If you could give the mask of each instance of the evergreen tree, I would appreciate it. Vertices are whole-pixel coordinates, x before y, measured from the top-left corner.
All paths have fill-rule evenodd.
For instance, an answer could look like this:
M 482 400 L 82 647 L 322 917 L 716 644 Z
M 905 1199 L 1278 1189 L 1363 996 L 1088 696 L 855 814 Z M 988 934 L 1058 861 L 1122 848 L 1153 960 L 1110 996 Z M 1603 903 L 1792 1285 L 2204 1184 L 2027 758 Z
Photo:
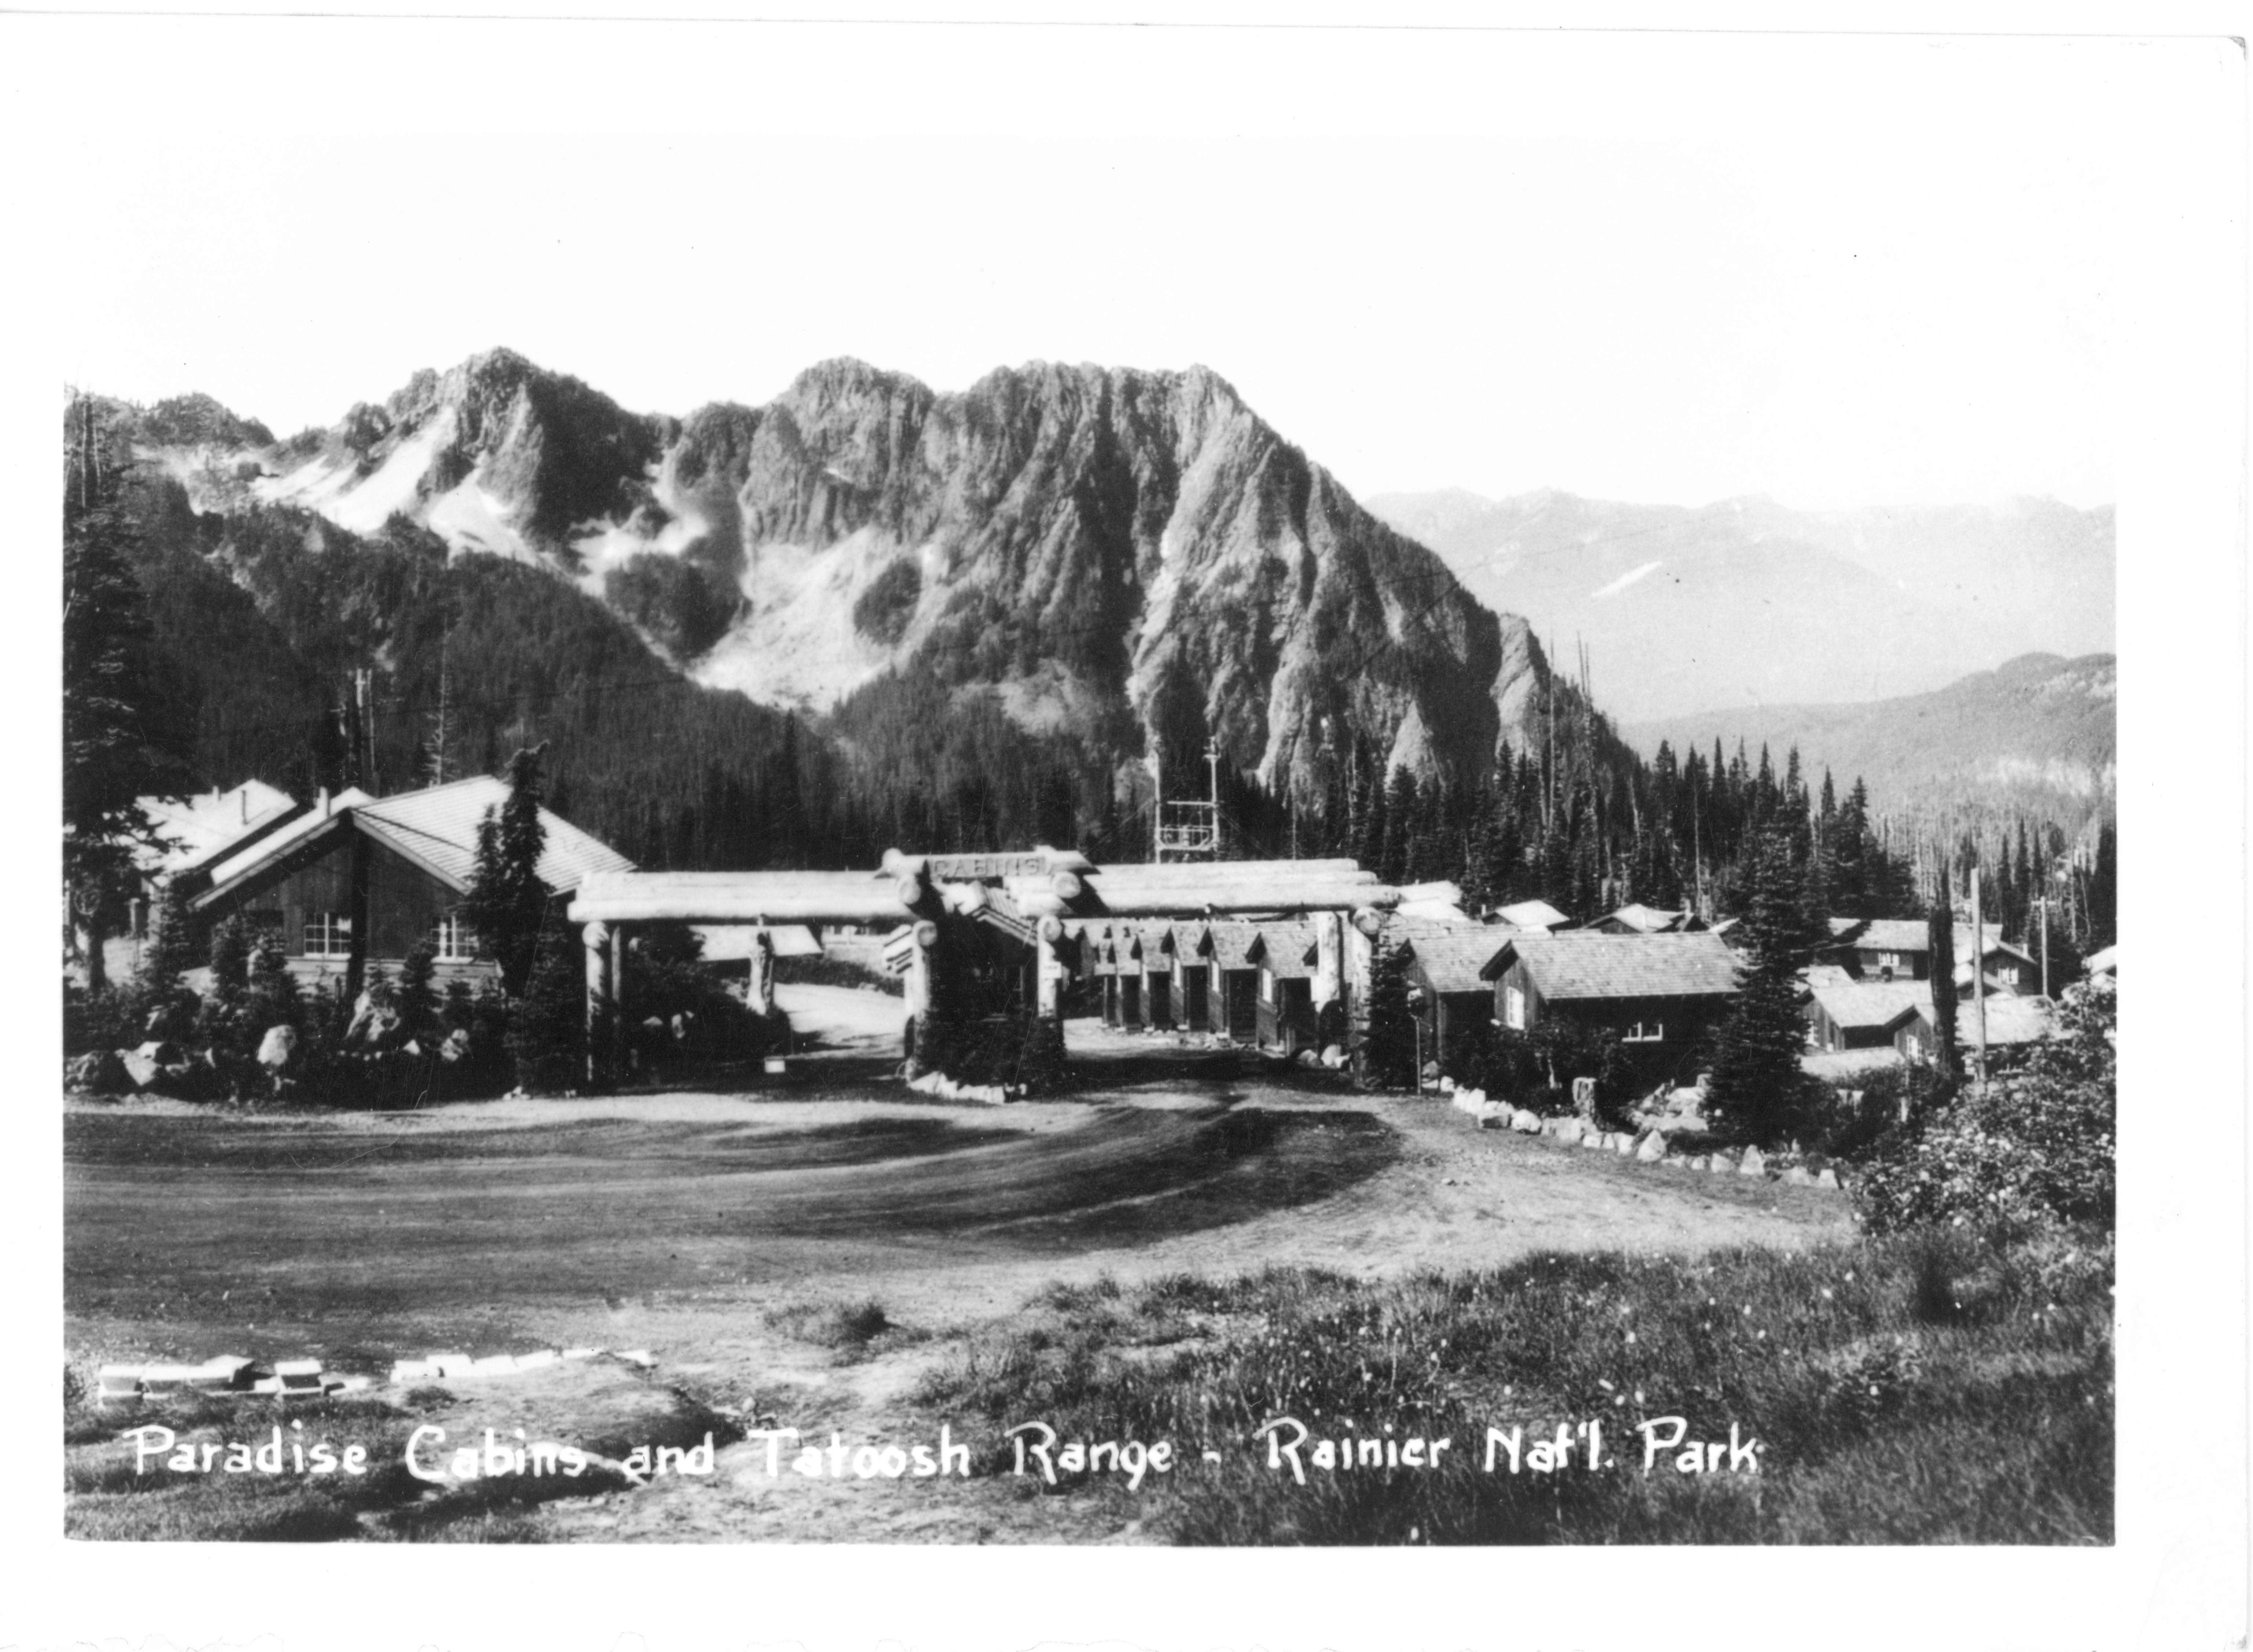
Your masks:
M 1936 1067 L 1950 1078 L 1961 1073 L 1961 1060 L 1957 1040 L 1957 1003 L 1954 985 L 1955 951 L 1949 863 L 1943 856 L 1939 864 L 1940 893 L 1931 905 L 1927 919 L 1928 945 L 1931 959 L 1930 986 L 1933 1001 Z
M 168 886 L 159 896 L 152 925 L 151 940 L 141 961 L 139 984 L 145 996 L 153 999 L 172 994 L 180 988 L 183 975 L 203 961 L 185 900 Z
M 1416 778 L 1404 764 L 1393 768 L 1384 799 L 1384 831 L 1378 867 L 1380 882 L 1397 886 L 1408 881 L 1410 846 L 1417 825 L 1419 800 Z
M 250 958 L 248 983 L 248 1022 L 253 1031 L 260 1034 L 274 1026 L 286 1026 L 301 1032 L 305 1020 L 304 1008 L 297 983 L 289 971 L 282 938 L 269 931 L 261 936 Z
M 1712 1107 L 1760 1140 L 1770 1139 L 1788 1115 L 1803 1081 L 1800 1062 L 1805 1042 L 1804 1024 L 1797 1006 L 1796 972 L 1803 917 L 1799 889 L 1784 831 L 1771 828 L 1754 838 L 1742 923 L 1748 955 L 1739 995 L 1719 1031 L 1711 1090 Z
M 435 948 L 425 939 L 409 949 L 402 961 L 395 1002 L 404 1032 L 413 1040 L 430 1037 L 438 1031 L 440 1004 L 435 986 Z
M 1409 1007 L 1407 965 L 1402 945 L 1397 941 L 1380 939 L 1374 949 L 1366 1020 L 1360 1054 L 1360 1076 L 1364 1085 L 1386 1089 L 1406 1089 L 1416 1084 L 1417 1028 Z
M 579 1088 L 583 1077 L 584 991 L 576 946 L 566 924 L 550 919 L 537 934 L 530 977 L 520 998 L 510 1007 L 506 1045 L 519 1086 L 531 1093 L 551 1093 Z
M 92 991 L 106 985 L 101 947 L 136 881 L 135 849 L 161 845 L 136 804 L 138 796 L 174 792 L 186 779 L 184 758 L 190 742 L 177 697 L 165 694 L 151 668 L 152 629 L 144 593 L 128 557 L 136 530 L 122 498 L 122 468 L 106 457 L 110 438 L 99 429 L 91 401 L 81 397 L 72 408 L 72 462 L 65 491 L 63 533 L 63 871 L 74 938 Z
M 208 957 L 213 995 L 224 998 L 231 994 L 239 996 L 248 989 L 251 943 L 241 917 L 230 915 L 213 929 Z
M 526 992 L 550 895 L 537 871 L 546 834 L 541 815 L 542 748 L 516 751 L 508 766 L 508 793 L 497 815 L 490 809 L 479 824 L 471 887 L 461 912 L 477 935 L 480 947 L 498 963 L 503 985 L 513 998 Z

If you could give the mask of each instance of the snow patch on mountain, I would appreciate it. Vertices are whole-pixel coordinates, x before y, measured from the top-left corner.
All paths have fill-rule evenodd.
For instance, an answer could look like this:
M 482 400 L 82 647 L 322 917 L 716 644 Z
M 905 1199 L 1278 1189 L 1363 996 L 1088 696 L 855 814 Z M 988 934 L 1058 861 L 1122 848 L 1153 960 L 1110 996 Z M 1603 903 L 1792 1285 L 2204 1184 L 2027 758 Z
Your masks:
M 1663 559 L 1650 561 L 1636 567 L 1592 592 L 1592 597 L 1597 599 L 1608 598 L 1617 595 L 1641 581 L 1663 566 Z
M 863 636 L 854 622 L 854 605 L 878 574 L 898 559 L 899 547 L 888 536 L 865 527 L 823 548 L 768 541 L 751 550 L 739 583 L 749 611 L 693 670 L 695 680 L 708 687 L 736 690 L 764 703 L 825 711 L 905 655 Z M 903 642 L 911 647 L 933 605 L 936 593 L 926 584 Z M 931 547 L 919 547 L 926 565 Z
M 483 484 L 482 466 L 463 483 L 431 499 L 424 517 L 426 526 L 446 541 L 454 554 L 479 550 L 522 561 L 537 561 L 536 555 L 511 522 L 506 506 Z

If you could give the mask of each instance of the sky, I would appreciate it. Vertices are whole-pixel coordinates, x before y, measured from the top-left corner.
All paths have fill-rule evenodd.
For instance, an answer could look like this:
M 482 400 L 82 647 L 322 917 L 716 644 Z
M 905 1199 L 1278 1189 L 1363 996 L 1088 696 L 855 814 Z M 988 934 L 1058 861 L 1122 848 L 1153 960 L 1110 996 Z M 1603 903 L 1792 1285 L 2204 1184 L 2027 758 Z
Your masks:
M 1690 505 L 1756 492 L 1806 508 L 2051 495 L 2086 506 L 2114 498 L 2133 308 L 2196 183 L 2168 161 L 2212 142 L 2216 100 L 2184 94 L 2243 71 L 2227 42 L 1354 30 L 893 27 L 141 18 L 17 20 L 42 49 L 16 59 L 24 90 L 94 61 L 108 118 L 79 126 L 87 166 L 51 165 L 29 182 L 71 264 L 49 339 L 67 380 L 143 401 L 197 388 L 285 434 L 389 394 L 411 373 L 504 343 L 639 410 L 681 414 L 708 400 L 767 401 L 814 360 L 851 354 L 950 390 L 1035 359 L 1218 370 L 1279 429 L 1361 495 L 1452 486 L 1498 496 L 1552 485 L 1588 496 Z

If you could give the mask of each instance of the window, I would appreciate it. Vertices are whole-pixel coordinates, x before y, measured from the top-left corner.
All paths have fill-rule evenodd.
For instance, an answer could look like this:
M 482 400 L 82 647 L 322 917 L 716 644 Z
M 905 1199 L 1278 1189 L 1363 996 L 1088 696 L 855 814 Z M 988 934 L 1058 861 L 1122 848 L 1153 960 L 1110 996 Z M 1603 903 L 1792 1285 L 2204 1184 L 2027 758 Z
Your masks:
M 1621 1036 L 1623 1042 L 1663 1042 L 1665 1036 L 1663 1021 L 1657 1020 L 1630 1021 L 1622 1030 Z
M 309 915 L 304 929 L 303 955 L 310 958 L 345 958 L 350 955 L 352 926 L 349 915 L 334 912 L 316 912 Z
M 1511 1029 L 1524 1030 L 1525 1026 L 1525 1003 L 1524 990 L 1516 985 L 1505 988 L 1505 1025 Z
M 468 962 L 474 959 L 476 953 L 476 938 L 474 932 L 458 913 L 450 912 L 438 919 L 434 928 L 432 938 L 436 960 L 449 962 Z

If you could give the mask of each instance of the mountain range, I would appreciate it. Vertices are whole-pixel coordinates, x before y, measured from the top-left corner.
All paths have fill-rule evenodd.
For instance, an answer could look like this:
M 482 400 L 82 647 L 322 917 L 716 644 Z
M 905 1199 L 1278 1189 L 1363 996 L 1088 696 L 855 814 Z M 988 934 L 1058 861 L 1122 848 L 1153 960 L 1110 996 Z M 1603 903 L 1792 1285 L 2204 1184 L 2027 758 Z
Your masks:
M 1489 611 L 1430 551 L 1375 518 L 1207 368 L 1159 373 L 1046 364 L 996 372 L 955 394 L 848 359 L 818 364 L 763 408 L 716 403 L 680 418 L 630 413 L 586 385 L 498 350 L 442 373 L 421 372 L 391 396 L 287 441 L 197 398 L 160 405 L 141 438 L 202 510 L 250 502 L 303 507 L 362 535 L 406 518 L 452 547 L 542 564 L 598 596 L 697 682 L 818 714 L 890 674 L 933 678 L 958 704 L 984 699 L 1023 729 L 1085 735 L 1120 755 L 1214 741 L 1232 765 L 1276 793 L 1315 786 L 1321 753 L 1358 737 L 1385 765 L 1475 778 L 1504 735 L 1523 741 L 1550 679 L 1545 655 L 1524 621 Z
M 1505 604 L 1559 651 L 1585 644 L 1599 700 L 1628 722 L 1746 705 L 1879 701 L 1931 691 L 2026 653 L 2105 654 L 2114 650 L 2115 533 L 2112 509 L 2078 510 L 2044 498 L 1999 504 L 1803 512 L 1761 498 L 1729 499 L 1699 508 L 1608 503 L 1549 491 L 1497 500 L 1451 491 L 1371 497 L 1371 511 L 1433 550 L 1482 602 Z
M 1998 804 L 2069 826 L 2111 814 L 2117 796 L 2117 660 L 2108 653 L 2067 660 L 2054 654 L 2027 654 L 1929 694 L 1848 705 L 1774 705 L 1683 714 L 1622 727 L 1622 736 L 1649 756 L 1664 740 L 1676 750 L 1767 747 L 1778 755 L 1796 747 L 1810 773 L 1862 777 L 1880 809 L 1931 817 L 1969 806 L 1991 811 Z

